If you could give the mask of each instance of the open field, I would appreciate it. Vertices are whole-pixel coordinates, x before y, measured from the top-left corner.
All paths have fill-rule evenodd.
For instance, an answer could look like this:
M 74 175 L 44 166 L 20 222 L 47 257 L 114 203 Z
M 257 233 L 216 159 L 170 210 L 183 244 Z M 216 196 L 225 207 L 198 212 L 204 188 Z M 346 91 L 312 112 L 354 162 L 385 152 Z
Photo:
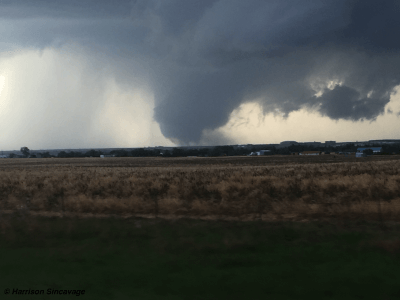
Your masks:
M 84 299 L 399 299 L 400 274 L 400 156 L 385 156 L 357 159 L 350 157 L 326 157 L 242 157 L 165 159 L 161 158 L 15 159 L 0 160 L 0 288 L 46 290 L 85 290 Z M 35 295 L 34 299 L 48 299 L 49 295 Z M 226 220 L 248 220 L 240 222 Z
M 227 156 L 217 157 L 182 157 L 170 158 L 152 157 L 100 158 L 55 158 L 37 159 L 33 158 L 27 159 L 0 159 L 0 165 L 2 169 L 15 168 L 46 167 L 54 166 L 63 167 L 75 166 L 76 167 L 177 167 L 200 166 L 266 166 L 288 164 L 332 163 L 343 162 L 354 162 L 400 160 L 400 155 L 379 155 L 366 158 L 355 158 L 355 156 L 335 155 L 330 155 L 306 156 L 292 155 L 251 156 L 253 157 L 241 156 L 237 156 L 231 157 Z
M 143 219 L 138 218 L 120 219 L 111 218 L 93 219 L 26 217 L 7 215 L 0 220 L 2 227 L 0 234 L 0 285 L 2 289 L 66 290 L 86 290 L 80 297 L 87 299 L 250 299 L 399 299 L 400 265 L 400 225 L 391 225 L 383 232 L 375 222 L 316 222 L 306 223 L 284 222 L 236 222 L 218 221 Z M 26 294 L 26 299 L 49 299 L 49 294 L 30 296 Z M 76 297 L 63 294 L 62 298 Z
M 375 220 L 379 219 L 396 221 L 400 220 L 400 156 L 380 156 L 357 159 L 352 157 L 326 155 L 314 157 L 288 156 L 200 158 L 128 158 L 18 159 L 5 159 L 0 161 L 0 209 L 4 212 L 17 210 L 24 212 L 55 214 L 107 214 L 176 217 L 176 216 L 249 220 L 256 219 L 271 220 L 290 219 L 294 220 L 336 218 Z

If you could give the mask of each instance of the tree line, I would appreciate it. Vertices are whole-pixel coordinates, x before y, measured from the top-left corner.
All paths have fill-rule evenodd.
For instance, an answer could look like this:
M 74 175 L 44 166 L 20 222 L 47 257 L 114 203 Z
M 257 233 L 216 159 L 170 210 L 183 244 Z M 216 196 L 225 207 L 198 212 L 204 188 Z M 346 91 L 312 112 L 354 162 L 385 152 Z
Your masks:
M 55 157 L 62 158 L 85 157 L 100 157 L 100 155 L 112 155 L 116 157 L 181 157 L 194 156 L 207 157 L 230 156 L 242 156 L 247 155 L 251 152 L 254 152 L 262 150 L 270 150 L 270 155 L 289 155 L 294 153 L 298 153 L 306 151 L 319 151 L 327 153 L 348 152 L 356 152 L 359 147 L 354 144 L 347 144 L 342 146 L 332 147 L 317 146 L 296 144 L 292 144 L 290 147 L 279 148 L 262 145 L 257 145 L 246 147 L 222 146 L 217 146 L 208 148 L 190 149 L 176 147 L 171 150 L 149 149 L 141 148 L 130 150 L 121 149 L 108 152 L 104 152 L 99 150 L 90 150 L 85 152 L 71 151 L 61 151 L 56 155 L 52 155 L 48 152 L 46 152 L 31 154 L 28 147 L 21 147 L 21 152 L 24 157 L 39 157 L 46 158 Z M 362 147 L 382 147 L 383 151 L 383 154 L 390 154 L 395 153 L 400 154 L 400 143 L 394 144 L 386 144 L 382 145 L 376 144 L 372 144 Z M 10 157 L 16 157 L 16 154 L 10 154 Z

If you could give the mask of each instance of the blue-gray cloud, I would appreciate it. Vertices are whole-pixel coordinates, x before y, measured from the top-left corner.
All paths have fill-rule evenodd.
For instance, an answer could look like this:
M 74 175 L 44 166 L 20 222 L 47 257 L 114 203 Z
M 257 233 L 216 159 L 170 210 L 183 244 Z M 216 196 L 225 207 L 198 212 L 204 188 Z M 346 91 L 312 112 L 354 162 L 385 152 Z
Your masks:
M 362 120 L 373 120 L 384 111 L 394 87 L 400 84 L 400 41 L 398 37 L 400 29 L 400 3 L 395 0 L 378 1 L 372 0 L 323 0 L 319 1 L 261 0 L 218 0 L 196 1 L 175 0 L 99 1 L 0 1 L 0 51 L 28 47 L 41 48 L 60 45 L 72 41 L 93 49 L 97 47 L 109 55 L 109 61 L 124 55 L 125 62 L 140 61 L 140 67 L 131 72 L 116 63 L 113 75 L 120 81 L 129 84 L 131 76 L 143 77 L 156 96 L 155 118 L 165 136 L 183 143 L 199 141 L 203 130 L 216 128 L 225 124 L 231 112 L 243 102 L 257 99 L 266 113 L 278 109 L 286 114 L 302 108 L 317 109 L 321 114 L 333 119 Z

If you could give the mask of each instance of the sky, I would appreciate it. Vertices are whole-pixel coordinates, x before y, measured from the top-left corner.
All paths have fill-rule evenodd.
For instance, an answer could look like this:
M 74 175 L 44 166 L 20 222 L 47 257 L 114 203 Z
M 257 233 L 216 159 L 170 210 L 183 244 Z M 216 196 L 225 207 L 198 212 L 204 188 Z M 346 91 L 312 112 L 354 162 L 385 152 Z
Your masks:
M 258 144 L 278 143 L 285 140 L 306 141 L 362 141 L 372 139 L 400 139 L 400 17 L 400 2 L 396 0 L 205 0 L 201 1 L 181 0 L 56 0 L 0 0 L 0 150 L 13 150 L 25 146 L 34 149 L 168 146 L 193 145 Z

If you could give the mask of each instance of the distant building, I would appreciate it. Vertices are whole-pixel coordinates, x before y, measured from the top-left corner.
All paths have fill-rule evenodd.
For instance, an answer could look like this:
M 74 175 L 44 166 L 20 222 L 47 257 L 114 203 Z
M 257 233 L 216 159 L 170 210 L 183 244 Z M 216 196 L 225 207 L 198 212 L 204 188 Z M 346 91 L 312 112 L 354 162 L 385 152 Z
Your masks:
M 8 156 L 6 155 L 0 155 L 0 158 L 8 158 Z
M 272 154 L 270 150 L 261 150 L 256 152 L 252 152 L 248 155 L 251 156 L 257 156 L 266 155 L 270 155 Z

